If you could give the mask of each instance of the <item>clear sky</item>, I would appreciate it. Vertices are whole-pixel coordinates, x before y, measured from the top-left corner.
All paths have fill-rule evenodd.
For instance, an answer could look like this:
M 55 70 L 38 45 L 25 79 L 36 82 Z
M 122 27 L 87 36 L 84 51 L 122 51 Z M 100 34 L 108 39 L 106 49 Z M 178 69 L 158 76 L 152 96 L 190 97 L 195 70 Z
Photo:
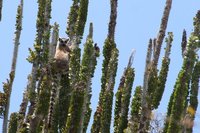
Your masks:
M 127 64 L 129 56 L 132 50 L 135 49 L 136 51 L 133 67 L 135 68 L 136 74 L 133 89 L 134 90 L 136 85 L 143 85 L 143 76 L 147 45 L 149 38 L 155 38 L 159 29 L 160 22 L 165 4 L 165 0 L 118 0 L 118 14 L 115 38 L 117 46 L 119 50 L 119 62 L 115 88 L 114 90 L 116 93 L 120 78 L 123 72 L 124 68 Z M 199 10 L 200 0 L 174 0 L 171 11 L 167 31 L 174 32 L 174 39 L 171 54 L 171 62 L 164 95 L 160 106 L 157 112 L 165 114 L 167 107 L 169 98 L 173 89 L 178 73 L 182 65 L 181 48 L 181 38 L 183 29 L 185 28 L 189 37 L 189 35 L 193 29 L 193 18 L 196 14 L 197 10 Z M 23 29 L 21 35 L 17 67 L 11 100 L 10 113 L 19 110 L 19 106 L 21 102 L 23 92 L 26 87 L 27 81 L 27 76 L 31 71 L 32 65 L 26 61 L 28 54 L 28 48 L 33 46 L 36 31 L 35 24 L 36 26 L 37 6 L 36 0 L 24 0 L 24 8 Z M 3 15 L 2 20 L 0 23 L 0 68 L 0 82 L 4 82 L 8 76 L 10 71 L 12 58 L 16 11 L 20 0 L 14 2 L 13 0 L 3 0 Z M 110 10 L 109 0 L 90 0 L 89 7 L 88 17 L 85 29 L 84 37 L 82 42 L 85 42 L 88 31 L 89 22 L 93 22 L 94 28 L 94 42 L 97 42 L 102 52 L 102 50 L 104 41 L 107 35 L 107 31 L 108 27 Z M 70 7 L 72 3 L 70 0 L 53 0 L 51 25 L 55 22 L 59 23 L 60 27 L 60 37 L 66 37 L 65 30 L 66 30 L 67 18 Z M 93 80 L 92 97 L 92 109 L 94 114 L 98 102 L 98 98 L 100 90 L 101 69 L 103 57 L 101 53 Z M 195 124 L 195 128 L 194 133 L 199 132 L 200 130 L 200 108 L 198 108 Z M 0 132 L 2 127 L 2 120 L 0 120 Z M 163 48 L 166 46 L 164 42 L 162 49 L 162 56 L 163 54 Z M 90 121 L 90 125 L 93 120 L 92 118 Z M 2 86 L 0 89 L 2 92 Z M 88 131 L 90 131 L 90 127 Z

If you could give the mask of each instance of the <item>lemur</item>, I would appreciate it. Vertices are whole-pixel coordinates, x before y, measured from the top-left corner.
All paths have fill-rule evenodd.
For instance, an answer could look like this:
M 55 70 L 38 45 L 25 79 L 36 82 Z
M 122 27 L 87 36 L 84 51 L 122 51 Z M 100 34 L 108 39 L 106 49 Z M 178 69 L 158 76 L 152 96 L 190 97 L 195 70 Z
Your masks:
M 58 100 L 59 90 L 60 89 L 59 85 L 61 77 L 61 76 L 63 73 L 67 73 L 69 68 L 69 60 L 70 56 L 69 55 L 71 51 L 70 48 L 70 43 L 69 39 L 65 38 L 59 38 L 57 42 L 56 50 L 53 63 L 51 65 L 51 70 L 52 84 L 52 88 L 51 92 L 49 108 L 48 117 L 47 123 L 49 128 L 51 128 L 52 122 L 52 116 L 54 111 L 56 100 Z

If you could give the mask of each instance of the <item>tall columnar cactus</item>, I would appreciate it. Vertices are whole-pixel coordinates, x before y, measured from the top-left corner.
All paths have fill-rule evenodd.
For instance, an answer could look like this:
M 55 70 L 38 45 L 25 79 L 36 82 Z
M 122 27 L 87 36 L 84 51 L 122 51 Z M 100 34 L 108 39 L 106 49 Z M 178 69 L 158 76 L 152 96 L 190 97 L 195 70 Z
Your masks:
M 142 92 L 142 88 L 141 86 L 137 86 L 135 90 L 131 105 L 131 109 L 130 118 L 128 122 L 128 126 L 127 129 L 123 130 L 126 132 L 124 133 L 128 133 L 137 132 L 139 128 L 139 126 L 141 114 L 140 111 L 141 113 L 141 100 Z
M 68 115 L 67 123 L 66 128 L 66 132 L 86 132 L 87 127 L 91 113 L 89 105 L 90 105 L 91 91 L 91 79 L 93 76 L 96 64 L 97 64 L 96 59 L 97 56 L 96 51 L 97 46 L 93 44 L 92 35 L 92 25 L 90 25 L 90 32 L 88 36 L 87 40 L 85 44 L 83 56 L 81 65 L 80 69 L 79 78 L 79 82 L 77 82 L 73 92 L 69 110 Z
M 75 34 L 75 26 L 78 16 L 79 6 L 80 0 L 73 0 L 73 4 L 70 9 L 70 12 L 68 18 L 66 33 L 67 33 L 70 39 L 73 39 L 73 37 Z
M 0 92 L 0 117 L 4 118 L 3 129 L 3 133 L 50 133 L 57 133 L 61 132 L 68 133 L 86 133 L 92 110 L 90 106 L 91 103 L 92 81 L 99 54 L 99 47 L 93 41 L 93 29 L 92 22 L 90 25 L 89 34 L 84 45 L 83 55 L 81 61 L 81 49 L 79 48 L 83 35 L 87 16 L 89 0 L 73 0 L 68 19 L 68 25 L 66 31 L 70 40 L 69 43 L 70 51 L 69 70 L 65 73 L 59 73 L 59 80 L 56 87 L 58 90 L 54 104 L 54 108 L 50 111 L 52 115 L 52 126 L 48 126 L 48 110 L 52 109 L 49 105 L 50 97 L 53 81 L 54 68 L 53 64 L 55 51 L 59 33 L 58 25 L 55 23 L 53 27 L 52 40 L 50 44 L 50 30 L 51 8 L 52 0 L 38 0 L 38 15 L 36 26 L 37 30 L 34 47 L 34 50 L 29 49 L 30 53 L 28 60 L 32 65 L 32 71 L 28 78 L 27 90 L 25 90 L 19 112 L 11 114 L 7 132 L 8 115 L 10 99 L 15 73 L 20 34 L 22 29 L 23 0 L 22 0 L 17 10 L 16 27 L 16 34 L 13 57 L 13 61 L 9 78 L 3 86 L 4 92 Z M 169 32 L 166 41 L 166 47 L 160 70 L 158 68 L 158 64 L 163 41 L 165 36 L 167 25 L 172 3 L 172 0 L 166 0 L 166 4 L 157 38 L 151 39 L 149 41 L 146 58 L 143 86 L 137 86 L 132 101 L 129 121 L 128 118 L 129 106 L 131 94 L 135 73 L 134 68 L 131 68 L 133 57 L 133 52 L 129 60 L 129 62 L 123 73 L 116 96 L 114 115 L 114 133 L 120 133 L 124 132 L 129 133 L 135 132 L 144 133 L 149 132 L 153 128 L 149 128 L 151 122 L 152 110 L 157 109 L 160 103 L 164 90 L 169 68 L 171 46 L 173 39 L 173 34 Z M 198 104 L 198 92 L 200 73 L 200 63 L 197 51 L 200 47 L 200 12 L 199 10 L 194 20 L 194 31 L 187 42 L 186 30 L 183 31 L 181 47 L 182 47 L 183 64 L 174 87 L 173 93 L 170 98 L 163 131 L 164 133 L 185 132 L 192 133 L 196 111 Z M 117 13 L 117 0 L 110 0 L 111 10 L 107 37 L 104 44 L 103 51 L 104 60 L 102 66 L 101 91 L 99 96 L 99 100 L 91 130 L 92 133 L 109 133 L 110 129 L 112 114 L 113 92 L 118 64 L 118 56 L 119 52 L 116 46 L 115 39 L 115 32 Z M 1 21 L 2 4 L 2 0 L 0 0 L 0 19 Z M 26 107 L 30 104 L 29 108 Z
M 168 38 L 166 38 L 166 41 L 167 45 L 165 49 L 165 54 L 163 59 L 162 62 L 161 70 L 160 70 L 157 81 L 157 85 L 155 89 L 153 94 L 152 107 L 153 109 L 157 109 L 160 103 L 165 87 L 165 84 L 166 82 L 169 69 L 170 59 L 169 54 L 170 56 L 171 47 L 173 39 L 173 33 L 169 32 L 168 34 Z
M 144 81 L 143 87 L 142 102 L 142 109 L 141 114 L 140 127 L 139 132 L 147 132 L 149 124 L 149 122 L 151 111 L 151 103 L 148 102 L 151 98 L 153 95 L 154 90 L 153 90 L 157 85 L 157 66 L 160 54 L 162 44 L 164 39 L 168 21 L 169 16 L 171 8 L 172 2 L 172 0 L 166 0 L 166 4 L 161 22 L 160 28 L 156 39 L 154 45 L 153 58 L 151 62 L 151 63 L 150 67 L 148 63 L 147 64 L 146 62 Z M 148 62 L 149 58 L 145 60 Z M 148 96 L 149 94 L 150 96 L 150 97 Z
M 76 122 L 81 120 L 81 113 L 83 105 L 84 99 L 84 92 L 85 84 L 84 82 L 79 75 L 81 72 L 81 65 L 80 61 L 81 49 L 79 48 L 79 44 L 80 44 L 84 29 L 87 18 L 88 4 L 88 0 L 83 0 L 77 1 L 75 0 L 71 8 L 70 15 L 69 13 L 69 18 L 67 32 L 71 40 L 71 48 L 72 50 L 69 65 L 69 74 L 70 88 L 73 88 L 73 91 L 69 93 L 71 93 L 71 98 L 68 115 L 67 119 L 66 128 L 65 127 L 66 132 L 77 132 L 79 129 L 80 124 Z
M 91 94 L 92 90 L 91 85 L 91 78 L 93 77 L 95 68 L 97 63 L 97 59 L 96 59 L 99 55 L 99 49 L 97 45 L 98 44 L 93 44 L 93 27 L 92 23 L 90 23 L 89 36 L 88 34 L 87 40 L 84 46 L 85 46 L 83 56 L 80 73 L 80 82 L 84 82 L 84 100 L 83 105 L 80 122 L 80 126 L 79 130 L 81 133 L 85 133 L 86 132 L 89 121 L 91 114 L 92 109 L 91 108 L 90 106 L 91 102 L 90 103 L 91 98 Z
M 160 27 L 159 32 L 156 39 L 156 45 L 154 57 L 153 62 L 154 65 L 157 66 L 160 54 L 161 47 L 165 36 L 165 34 L 167 27 L 169 17 L 171 9 L 172 4 L 172 0 L 166 0 L 166 5 L 163 13 L 163 17 L 162 18 Z
M 26 121 L 29 122 L 29 119 L 32 114 L 33 114 L 36 102 L 36 93 L 35 88 L 36 90 L 36 85 L 39 74 L 39 68 L 41 64 L 42 57 L 41 56 L 42 52 L 43 38 L 45 22 L 45 12 L 46 0 L 38 0 L 38 11 L 37 18 L 36 29 L 37 27 L 36 34 L 35 42 L 34 46 L 34 50 L 29 49 L 30 53 L 30 55 L 27 60 L 31 63 L 33 64 L 32 67 L 31 75 L 29 84 L 27 89 L 28 89 L 29 98 L 30 102 L 30 106 L 28 110 L 28 114 L 26 118 Z
M 74 88 L 75 84 L 78 82 L 80 67 L 80 60 L 81 50 L 79 47 L 79 45 L 81 41 L 85 25 L 87 19 L 88 3 L 90 1 L 86 0 L 79 0 L 81 1 L 74 0 L 74 2 L 71 8 L 71 10 L 68 19 L 68 27 L 66 32 L 67 32 L 70 38 L 71 44 L 71 49 L 72 49 L 70 61 L 69 66 L 69 73 L 70 83 L 70 87 Z
M 30 55 L 28 59 L 28 61 L 32 63 L 33 64 L 31 73 L 30 78 L 31 79 L 28 85 L 27 90 L 29 95 L 30 105 L 26 119 L 27 120 L 25 121 L 30 123 L 30 132 L 32 132 L 36 131 L 41 122 L 45 116 L 47 108 L 48 108 L 48 102 L 42 102 L 44 99 L 45 101 L 49 99 L 49 90 L 48 92 L 49 87 L 47 83 L 48 78 L 47 75 L 44 75 L 44 68 L 48 62 L 49 54 L 48 55 L 49 49 L 49 45 L 50 31 L 51 25 L 50 27 L 51 9 L 51 5 L 52 1 L 50 0 L 38 0 L 38 13 L 37 17 L 38 17 L 36 26 L 37 30 L 35 42 L 34 46 L 34 50 L 33 52 L 30 48 Z M 44 110 L 39 108 L 46 107 Z M 34 117 L 31 116 L 33 115 Z
M 131 68 L 132 63 L 134 56 L 134 51 L 133 51 L 130 57 L 129 62 L 127 68 L 125 68 L 124 72 L 121 78 L 118 90 L 116 94 L 115 111 L 115 115 L 114 113 L 115 118 L 114 125 L 114 132 L 117 133 L 123 133 L 123 130 L 127 128 L 128 122 L 128 115 L 130 99 L 131 95 L 132 87 L 134 79 L 135 73 L 133 68 Z
M 173 93 L 172 93 L 168 104 L 167 113 L 164 125 L 163 132 L 166 133 L 167 131 L 168 126 L 169 122 L 169 120 L 171 112 L 172 104 L 174 96 L 174 90 Z M 186 49 L 187 42 L 186 37 L 186 32 L 184 29 L 182 37 L 182 44 L 181 42 L 182 50 L 182 55 L 184 58 L 184 54 Z
M 30 119 L 30 132 L 36 132 L 36 130 L 40 130 L 42 121 L 45 117 L 48 111 L 49 103 L 44 101 L 49 101 L 50 95 L 50 77 L 42 71 L 41 70 L 41 75 L 38 75 L 39 80 L 35 89 L 37 89 L 37 101 L 34 108 L 35 108 L 33 114 L 35 116 Z M 40 66 L 39 66 L 42 70 L 44 67 L 48 63 L 49 57 L 49 50 L 50 44 L 49 40 L 50 36 L 50 27 L 51 9 L 51 0 L 46 0 L 46 1 L 43 12 L 44 14 L 44 21 L 43 26 L 44 28 L 42 36 L 41 53 L 42 54 L 40 58 Z M 55 29 L 54 32 L 56 32 Z
M 167 133 L 178 132 L 181 130 L 181 119 L 184 112 L 184 110 L 183 112 L 186 103 L 186 99 L 188 92 L 188 84 L 191 77 L 191 73 L 194 65 L 195 55 L 193 47 L 195 45 L 193 45 L 195 40 L 192 40 L 195 38 L 190 38 L 189 42 L 188 43 L 187 49 L 188 49 L 186 56 L 187 56 L 184 60 L 182 69 L 179 73 L 178 78 L 174 87 L 175 92 L 174 90 L 173 101 L 171 107 L 170 121 L 169 122 Z
M 51 8 L 52 0 L 46 0 L 45 10 L 44 13 L 44 18 L 45 16 L 44 21 L 45 21 L 44 25 L 45 23 L 44 27 L 43 40 L 43 44 L 42 48 L 43 46 L 42 50 L 43 48 L 42 53 L 43 53 L 42 58 L 43 56 L 42 64 L 46 64 L 48 61 L 49 50 L 50 38 L 50 33 L 51 25 L 50 27 L 51 12 Z
M 21 132 L 19 131 L 23 128 L 24 124 L 24 121 L 25 117 L 28 104 L 28 94 L 26 89 L 23 94 L 22 103 L 21 101 L 20 108 L 18 114 L 18 119 L 17 123 L 18 127 L 17 128 L 17 132 Z M 25 128 L 26 130 L 26 127 Z
M 6 84 L 5 82 L 3 86 L 4 90 L 5 98 L 6 99 L 4 107 L 5 111 L 4 109 L 4 115 L 3 113 L 4 117 L 3 126 L 2 130 L 3 128 L 3 133 L 7 133 L 7 127 L 8 119 L 10 104 L 10 98 L 12 90 L 12 88 L 15 76 L 16 66 L 18 54 L 18 52 L 20 41 L 19 43 L 20 39 L 20 38 L 22 27 L 23 8 L 23 0 L 21 0 L 19 5 L 17 9 L 16 23 L 15 27 L 16 26 L 15 36 L 14 43 L 13 57 L 12 60 L 11 71 L 9 75 L 9 79 L 8 79 Z
M 193 131 L 194 121 L 198 105 L 198 94 L 200 75 L 200 61 L 199 61 L 195 63 L 194 69 L 192 73 L 191 84 L 190 94 L 189 105 L 187 108 L 187 111 L 184 119 L 184 123 L 186 130 L 188 133 L 192 133 Z
M 190 81 L 192 77 L 192 73 L 194 70 L 194 66 L 197 58 L 196 51 L 200 46 L 199 42 L 200 36 L 199 37 L 200 29 L 200 12 L 199 10 L 195 18 L 194 19 L 194 32 L 190 34 L 192 35 L 190 37 L 187 45 L 182 67 L 181 71 L 179 73 L 177 80 L 175 84 L 173 93 L 171 97 L 170 102 L 168 106 L 168 112 L 167 114 L 169 118 L 168 119 L 165 123 L 164 131 L 168 133 L 177 132 L 181 131 L 186 125 L 187 127 L 186 120 L 191 121 L 187 119 L 187 113 L 185 116 L 185 107 L 186 107 L 188 103 L 187 102 L 188 92 L 190 87 L 189 86 Z
M 170 119 L 170 117 L 172 110 L 171 111 L 172 107 L 172 106 L 174 98 L 175 91 L 174 89 L 170 97 L 167 109 L 167 112 L 164 124 L 163 133 L 167 133 L 168 128 Z
M 109 133 L 110 131 L 110 127 L 112 110 L 113 94 L 113 90 L 115 82 L 115 78 L 118 64 L 118 50 L 115 43 L 114 38 L 116 22 L 117 14 L 117 0 L 111 0 L 110 2 L 111 6 L 111 10 L 109 26 L 108 31 L 108 36 L 105 42 L 103 50 L 104 59 L 102 67 L 101 89 L 100 95 L 99 97 L 99 101 L 94 117 L 94 119 L 91 131 L 93 133 L 100 132 L 104 132 Z
M 37 89 L 39 89 L 40 90 L 38 94 L 37 103 L 36 102 L 34 113 L 32 114 L 35 116 L 30 119 L 30 129 L 29 127 L 30 132 L 36 132 L 37 129 L 38 131 L 40 127 L 41 129 L 42 122 L 48 112 L 49 103 L 46 101 L 49 101 L 50 97 L 50 88 L 51 88 L 50 86 L 51 82 L 49 81 L 51 81 L 49 76 L 47 75 L 43 75 L 45 76 L 42 76 L 40 84 Z
M 85 26 L 85 25 L 87 18 L 88 6 L 89 0 L 80 0 L 80 6 L 78 11 L 78 15 L 75 25 L 75 34 L 77 38 L 78 43 L 80 43 L 82 38 Z
M 17 131 L 18 123 L 18 113 L 12 113 L 10 116 L 10 120 L 8 129 L 8 133 L 15 133 Z
M 101 125 L 100 132 L 110 132 L 110 128 L 112 112 L 113 95 L 113 91 L 115 83 L 116 71 L 117 71 L 118 59 L 118 51 L 116 47 L 115 49 L 113 49 L 111 58 L 110 59 L 108 66 L 107 79 L 106 83 L 105 90 L 102 100 L 102 110 Z

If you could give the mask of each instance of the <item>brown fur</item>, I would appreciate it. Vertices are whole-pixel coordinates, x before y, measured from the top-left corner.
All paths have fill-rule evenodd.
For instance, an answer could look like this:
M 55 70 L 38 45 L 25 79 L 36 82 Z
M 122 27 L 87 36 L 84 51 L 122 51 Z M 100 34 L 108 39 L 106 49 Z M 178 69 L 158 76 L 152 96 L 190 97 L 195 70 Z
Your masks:
M 68 69 L 68 63 L 70 56 L 69 57 L 69 52 L 71 51 L 68 44 L 69 40 L 64 38 L 59 38 L 56 48 L 56 50 L 54 58 L 56 62 L 56 67 L 60 70 L 62 71 L 62 69 Z

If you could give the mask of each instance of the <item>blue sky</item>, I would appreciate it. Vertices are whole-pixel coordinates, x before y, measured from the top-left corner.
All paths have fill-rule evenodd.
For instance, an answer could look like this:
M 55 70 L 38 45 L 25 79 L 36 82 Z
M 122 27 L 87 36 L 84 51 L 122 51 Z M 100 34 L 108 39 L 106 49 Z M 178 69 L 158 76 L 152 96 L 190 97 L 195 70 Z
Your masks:
M 153 0 L 149 1 L 145 0 L 118 0 L 118 14 L 115 38 L 117 46 L 119 50 L 119 65 L 117 74 L 116 83 L 114 91 L 116 92 L 119 81 L 124 69 L 127 64 L 129 56 L 132 50 L 135 49 L 136 51 L 133 67 L 135 68 L 136 74 L 133 89 L 134 90 L 136 85 L 143 85 L 143 76 L 147 45 L 149 38 L 155 38 L 159 29 L 160 22 L 165 4 L 165 0 Z M 169 98 L 173 89 L 177 75 L 182 65 L 181 48 L 181 38 L 183 29 L 185 28 L 189 37 L 189 35 L 193 29 L 193 18 L 199 9 L 200 1 L 198 0 L 189 0 L 185 1 L 177 0 L 173 2 L 167 30 L 174 33 L 174 40 L 170 57 L 171 57 L 170 69 L 163 98 L 160 106 L 157 112 L 161 113 L 165 113 L 167 108 Z M 22 95 L 27 83 L 27 75 L 30 73 L 32 65 L 26 61 L 28 54 L 28 48 L 33 45 L 36 32 L 35 24 L 36 26 L 37 5 L 36 0 L 24 0 L 24 9 L 23 28 L 20 43 L 16 75 L 12 92 L 10 112 L 18 111 L 20 102 L 21 104 Z M 15 21 L 17 6 L 20 2 L 13 2 L 13 0 L 4 0 L 3 7 L 3 17 L 0 23 L 0 35 L 1 39 L 0 44 L 0 82 L 5 82 L 10 71 L 12 56 L 15 25 Z M 94 28 L 94 41 L 100 46 L 101 52 L 102 50 L 104 41 L 107 35 L 110 9 L 109 0 L 90 0 L 89 7 L 88 17 L 85 29 L 84 37 L 82 42 L 85 42 L 88 31 L 89 22 L 93 22 Z M 60 27 L 60 37 L 66 37 L 65 32 L 68 13 L 72 2 L 69 0 L 53 0 L 51 25 L 55 22 L 59 23 Z M 98 101 L 99 91 L 100 93 L 100 84 L 102 60 L 103 59 L 102 54 L 98 60 L 98 66 L 97 66 L 93 81 L 92 103 L 93 113 L 95 112 Z M 200 131 L 200 110 L 198 107 L 197 118 L 195 124 L 195 132 Z M 2 120 L 0 120 L 0 132 L 1 130 Z M 162 48 L 166 47 L 164 43 Z M 163 56 L 163 48 L 161 54 Z M 90 125 L 93 120 L 91 118 Z M 2 90 L 1 86 L 0 90 Z

